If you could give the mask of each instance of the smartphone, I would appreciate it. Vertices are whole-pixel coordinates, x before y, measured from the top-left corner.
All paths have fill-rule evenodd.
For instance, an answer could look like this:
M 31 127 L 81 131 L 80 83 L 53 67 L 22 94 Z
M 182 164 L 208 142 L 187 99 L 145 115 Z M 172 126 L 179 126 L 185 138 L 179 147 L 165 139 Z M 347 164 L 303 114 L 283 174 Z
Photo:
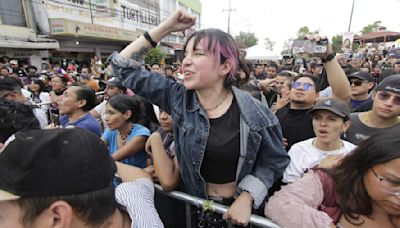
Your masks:
M 292 52 L 294 54 L 309 54 L 326 53 L 327 51 L 328 44 L 328 40 L 321 40 L 317 42 L 312 40 L 302 39 L 298 39 L 293 41 L 293 45 Z

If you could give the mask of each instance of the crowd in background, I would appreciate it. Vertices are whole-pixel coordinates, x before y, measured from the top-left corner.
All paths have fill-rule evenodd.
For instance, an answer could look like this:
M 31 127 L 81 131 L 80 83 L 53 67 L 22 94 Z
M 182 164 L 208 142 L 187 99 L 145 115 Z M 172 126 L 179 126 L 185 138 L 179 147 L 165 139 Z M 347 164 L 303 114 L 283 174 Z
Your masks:
M 126 58 L 142 46 L 147 47 L 152 39 L 148 33 L 119 54 L 115 53 L 104 64 L 96 57 L 91 58 L 88 68 L 69 63 L 64 69 L 60 64 L 43 63 L 41 73 L 35 67 L 4 56 L 0 63 L 0 125 L 2 146 L 17 131 L 31 129 L 81 128 L 96 134 L 111 157 L 124 172 L 124 164 L 141 169 L 128 172 L 143 176 L 161 184 L 164 190 L 178 190 L 230 206 L 228 213 L 222 216 L 192 208 L 192 224 L 202 227 L 226 227 L 226 219 L 232 219 L 237 226 L 247 226 L 248 219 L 234 208 L 250 198 L 249 212 L 269 217 L 283 227 L 347 227 L 359 225 L 369 227 L 400 227 L 400 183 L 400 144 L 400 56 L 390 49 L 383 52 L 366 48 L 349 55 L 329 52 L 323 55 L 284 56 L 282 60 L 263 63 L 245 61 L 246 53 L 235 48 L 228 35 L 218 30 L 206 30 L 195 33 L 187 42 L 193 49 L 187 49 L 181 65 L 141 64 Z M 185 227 L 184 204 L 156 193 L 155 201 L 137 202 L 144 207 L 133 212 L 150 213 L 156 226 Z M 193 81 L 194 72 L 205 72 L 204 68 L 192 68 L 205 62 L 204 57 L 217 59 L 223 67 L 217 71 L 222 79 Z M 225 41 L 218 47 L 219 53 L 212 55 L 212 44 L 200 51 L 197 46 L 203 38 Z M 205 92 L 214 83 L 221 83 L 222 93 L 204 103 Z M 113 186 L 120 186 L 127 178 L 119 172 L 120 178 L 112 178 Z M 131 219 L 140 221 L 147 216 L 129 214 Z M 223 65 L 235 58 L 238 65 Z M 119 203 L 131 209 L 138 206 L 122 204 L 124 195 Z M 389 215 L 389 219 L 378 217 L 382 213 Z M 206 152 L 198 163 L 197 155 Z M 135 191 L 147 192 L 136 185 Z M 158 39 L 158 33 L 152 32 L 152 37 Z M 241 139 L 246 131 L 247 139 Z M 202 158 L 208 161 L 201 165 Z M 124 184 L 124 191 L 130 187 Z

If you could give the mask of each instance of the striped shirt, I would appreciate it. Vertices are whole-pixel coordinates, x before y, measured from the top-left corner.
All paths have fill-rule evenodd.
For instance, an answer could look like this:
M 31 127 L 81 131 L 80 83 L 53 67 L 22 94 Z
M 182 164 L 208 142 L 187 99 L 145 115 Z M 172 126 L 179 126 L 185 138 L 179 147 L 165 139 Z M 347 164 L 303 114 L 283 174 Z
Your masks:
M 126 182 L 119 185 L 116 189 L 115 194 L 117 202 L 121 205 L 125 207 L 132 221 L 131 228 L 151 228 L 164 227 L 154 205 L 154 195 L 155 191 L 154 186 L 150 179 L 145 178 L 141 178 L 131 182 Z

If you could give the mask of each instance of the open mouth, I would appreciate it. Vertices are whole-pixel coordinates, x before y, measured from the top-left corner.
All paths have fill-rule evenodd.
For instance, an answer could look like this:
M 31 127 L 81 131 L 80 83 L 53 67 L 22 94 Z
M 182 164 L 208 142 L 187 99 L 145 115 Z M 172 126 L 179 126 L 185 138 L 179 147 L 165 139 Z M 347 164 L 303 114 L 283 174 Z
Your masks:
M 318 132 L 320 136 L 326 136 L 328 133 L 328 131 L 324 130 L 319 130 Z

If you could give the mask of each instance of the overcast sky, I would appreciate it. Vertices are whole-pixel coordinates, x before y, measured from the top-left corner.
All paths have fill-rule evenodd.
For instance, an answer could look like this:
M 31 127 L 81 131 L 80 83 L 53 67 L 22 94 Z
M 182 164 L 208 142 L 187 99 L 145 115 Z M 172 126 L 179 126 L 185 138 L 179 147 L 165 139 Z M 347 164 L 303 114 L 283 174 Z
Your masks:
M 331 37 L 336 34 L 340 34 L 348 30 L 349 23 L 352 4 L 352 0 L 231 0 L 231 6 L 235 11 L 231 12 L 231 34 L 236 35 L 241 31 L 249 32 L 254 32 L 259 40 L 259 44 L 266 37 L 270 37 L 270 39 L 276 43 L 274 50 L 279 53 L 282 49 L 284 41 L 290 38 L 295 38 L 299 28 L 303 26 L 308 26 L 311 31 L 319 30 L 321 34 Z M 355 4 L 351 29 L 352 32 L 358 32 L 365 26 L 372 23 L 377 20 L 381 20 L 383 25 L 389 30 L 400 32 L 400 0 L 355 0 Z M 202 17 L 201 22 L 202 28 L 214 27 L 227 31 L 228 17 L 228 13 L 222 10 L 229 8 L 229 0 L 200 0 L 202 4 Z

